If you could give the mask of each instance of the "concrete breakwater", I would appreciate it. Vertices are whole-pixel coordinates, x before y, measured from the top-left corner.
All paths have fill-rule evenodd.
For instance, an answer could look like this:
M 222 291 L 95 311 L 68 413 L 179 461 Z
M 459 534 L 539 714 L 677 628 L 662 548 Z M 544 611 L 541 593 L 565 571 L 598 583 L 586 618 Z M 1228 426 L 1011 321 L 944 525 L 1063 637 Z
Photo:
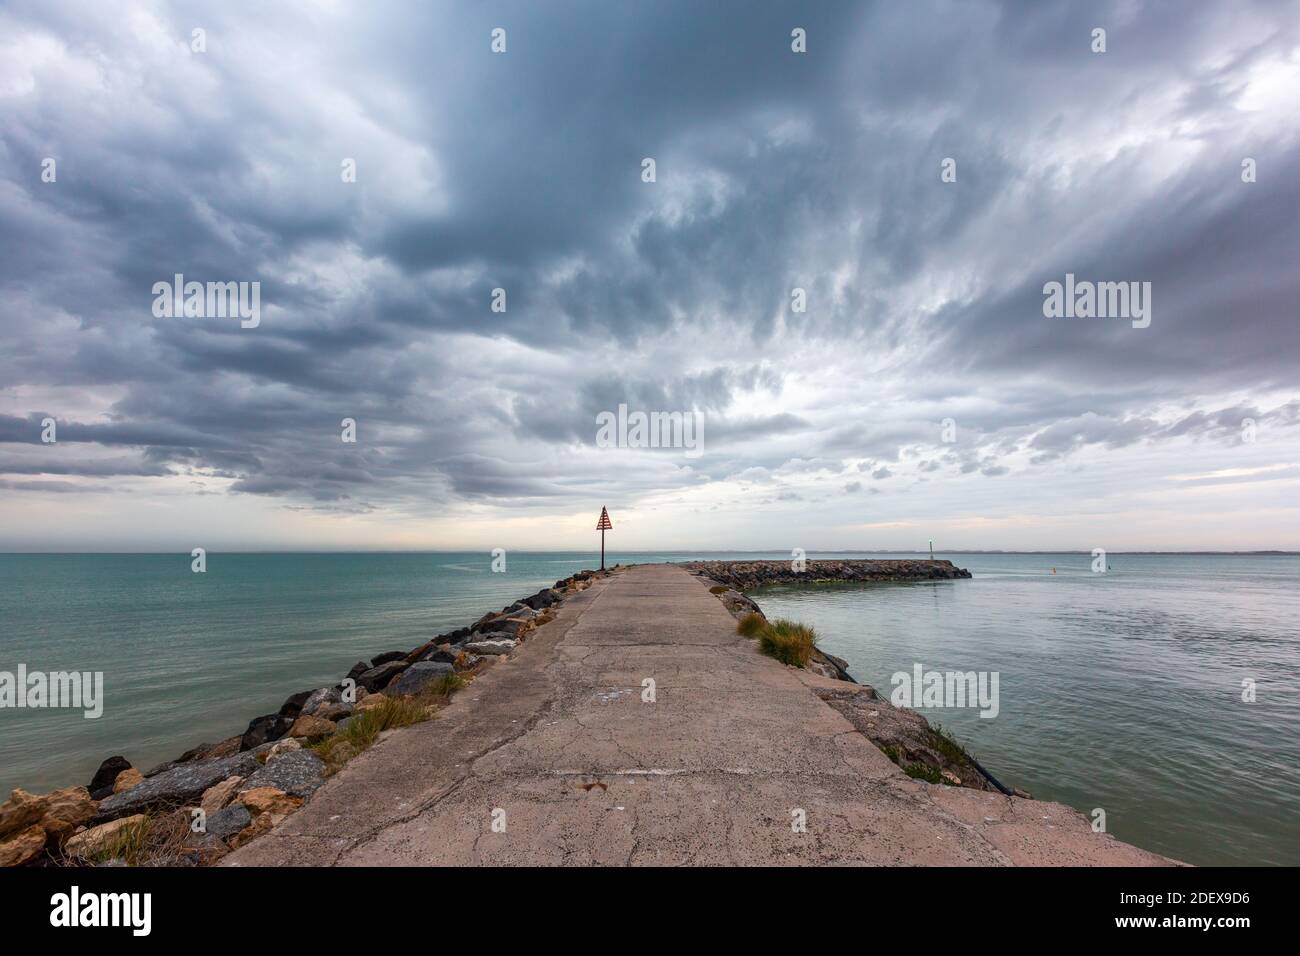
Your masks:
M 721 584 L 742 590 L 781 584 L 810 584 L 834 582 L 898 582 L 961 579 L 971 577 L 970 571 L 956 567 L 949 560 L 873 559 L 826 560 L 805 560 L 801 570 L 798 562 L 778 560 L 730 561 L 702 561 L 682 562 L 680 566 L 690 571 L 704 574 Z
M 308 805 L 270 832 L 226 856 L 221 866 L 351 865 L 731 865 L 782 864 L 1151 865 L 1169 862 L 1091 830 L 1088 819 L 1065 806 L 986 791 L 911 763 L 921 758 L 876 744 L 873 724 L 896 719 L 868 689 L 773 659 L 742 632 L 722 589 L 674 564 L 621 568 L 564 600 L 553 620 L 537 629 L 509 660 L 482 675 L 434 720 L 402 730 L 361 755 L 326 783 Z

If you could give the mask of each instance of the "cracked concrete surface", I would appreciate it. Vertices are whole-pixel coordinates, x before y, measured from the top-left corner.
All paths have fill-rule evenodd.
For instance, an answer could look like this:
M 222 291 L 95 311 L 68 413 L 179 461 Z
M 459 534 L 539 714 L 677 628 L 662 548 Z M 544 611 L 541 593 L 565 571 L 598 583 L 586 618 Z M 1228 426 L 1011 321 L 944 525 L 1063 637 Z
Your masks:
M 1082 814 L 1061 805 L 912 781 L 813 691 L 818 686 L 843 686 L 763 657 L 735 631 L 735 621 L 697 578 L 671 565 L 631 567 L 567 598 L 554 619 L 469 687 L 435 720 L 391 733 L 329 780 L 308 805 L 267 835 L 226 857 L 222 865 L 546 865 L 701 864 L 1167 865 L 1173 862 L 1092 831 Z M 655 681 L 655 703 L 643 702 L 643 680 Z M 795 810 L 806 816 L 807 832 L 794 832 Z

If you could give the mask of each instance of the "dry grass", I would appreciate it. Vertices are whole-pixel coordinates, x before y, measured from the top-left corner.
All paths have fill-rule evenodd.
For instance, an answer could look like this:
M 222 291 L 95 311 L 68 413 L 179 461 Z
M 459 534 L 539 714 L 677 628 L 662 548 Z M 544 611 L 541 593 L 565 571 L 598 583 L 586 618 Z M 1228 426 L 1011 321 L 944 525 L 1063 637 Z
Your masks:
M 113 838 L 85 859 L 66 857 L 61 860 L 63 864 L 73 866 L 94 865 L 116 860 L 131 866 L 169 866 L 202 864 L 221 854 L 192 840 L 194 836 L 190 828 L 190 813 L 183 808 L 152 814 L 142 820 L 124 827 L 115 834 Z
M 724 593 L 730 589 L 724 586 L 716 585 L 709 588 L 710 593 L 717 595 Z
M 737 629 L 737 633 L 747 638 L 755 638 L 761 633 L 767 622 L 763 615 L 756 613 L 749 613 L 738 622 Z

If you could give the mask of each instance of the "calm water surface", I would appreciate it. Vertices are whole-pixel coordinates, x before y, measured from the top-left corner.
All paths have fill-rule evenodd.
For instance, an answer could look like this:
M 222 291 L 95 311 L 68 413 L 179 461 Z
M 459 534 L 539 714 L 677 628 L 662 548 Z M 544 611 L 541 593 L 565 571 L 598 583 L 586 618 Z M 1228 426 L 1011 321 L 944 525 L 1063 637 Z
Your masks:
M 789 616 L 816 625 L 826 649 L 849 660 L 854 675 L 887 693 L 892 672 L 913 668 L 999 671 L 1000 715 L 989 721 L 970 711 L 927 712 L 957 735 L 1003 781 L 1085 810 L 1104 807 L 1112 834 L 1194 863 L 1300 864 L 1300 557 L 1112 555 L 1108 574 L 1092 574 L 1088 555 L 944 555 L 976 574 L 973 580 L 930 584 L 770 589 L 755 596 L 769 615 Z M 209 554 L 207 574 L 191 574 L 189 555 L 0 555 L 0 669 L 104 671 L 105 715 L 90 721 L 74 711 L 0 710 L 0 793 L 18 785 L 36 792 L 87 780 L 103 757 L 117 753 L 146 768 L 197 744 L 242 731 L 251 717 L 275 710 L 288 694 L 335 680 L 362 656 L 411 647 L 593 563 L 591 553 L 510 553 L 506 573 L 491 573 L 489 555 L 479 553 Z M 611 554 L 609 563 L 761 556 L 750 554 Z M 1257 703 L 1241 702 L 1241 681 L 1257 681 Z
M 926 716 L 950 729 L 1001 781 L 1086 811 L 1104 808 L 1109 832 L 1124 840 L 1196 864 L 1300 864 L 1300 557 L 1290 556 L 1111 555 L 1108 573 L 1092 574 L 1090 555 L 973 555 L 944 555 L 974 574 L 971 580 L 922 584 L 772 589 L 753 595 L 769 617 L 784 615 L 816 626 L 825 649 L 850 661 L 853 676 L 887 694 L 891 675 L 922 663 L 927 670 L 996 671 L 1000 676 L 1000 714 L 983 720 L 976 710 L 925 710 Z M 1256 703 L 1242 702 L 1242 680 L 1256 681 Z

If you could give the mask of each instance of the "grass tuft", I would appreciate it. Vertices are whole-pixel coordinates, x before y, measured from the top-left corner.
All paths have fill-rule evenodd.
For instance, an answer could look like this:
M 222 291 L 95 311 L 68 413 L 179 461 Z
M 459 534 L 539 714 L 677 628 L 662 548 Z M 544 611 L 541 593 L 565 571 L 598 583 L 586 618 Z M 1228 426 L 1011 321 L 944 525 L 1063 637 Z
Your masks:
M 337 772 L 346 762 L 372 745 L 383 731 L 411 725 L 429 719 L 433 711 L 442 706 L 467 682 L 457 674 L 448 674 L 433 683 L 419 695 L 399 698 L 387 698 L 380 706 L 354 715 L 343 729 L 309 748 L 326 763 L 327 775 Z
M 758 632 L 759 647 L 762 652 L 788 665 L 802 668 L 806 666 L 816 645 L 817 637 L 812 627 L 784 619 L 779 619 L 769 623 Z
M 737 633 L 747 638 L 756 638 L 766 625 L 766 620 L 763 615 L 756 613 L 749 613 L 739 621 L 737 628 Z
M 905 773 L 910 777 L 923 780 L 933 784 L 937 784 L 944 782 L 939 769 L 924 763 L 917 762 L 909 764 L 903 768 Z
M 709 588 L 710 593 L 717 595 L 724 593 L 730 589 L 724 586 L 716 585 Z
M 930 745 L 951 763 L 964 767 L 974 767 L 973 759 L 968 752 L 955 738 L 952 734 L 936 722 L 930 729 L 931 735 Z
M 190 816 L 185 808 L 151 814 L 142 820 L 123 827 L 112 838 L 93 853 L 80 860 L 65 858 L 62 862 L 66 865 L 98 864 L 118 860 L 131 867 L 192 865 L 211 861 L 212 849 L 194 845 L 191 841 Z
M 105 843 L 89 857 L 91 861 L 97 864 L 120 858 L 129 866 L 137 866 L 145 851 L 148 841 L 151 819 L 147 817 L 142 820 L 124 827 L 117 831 L 113 838 Z

